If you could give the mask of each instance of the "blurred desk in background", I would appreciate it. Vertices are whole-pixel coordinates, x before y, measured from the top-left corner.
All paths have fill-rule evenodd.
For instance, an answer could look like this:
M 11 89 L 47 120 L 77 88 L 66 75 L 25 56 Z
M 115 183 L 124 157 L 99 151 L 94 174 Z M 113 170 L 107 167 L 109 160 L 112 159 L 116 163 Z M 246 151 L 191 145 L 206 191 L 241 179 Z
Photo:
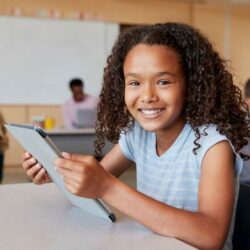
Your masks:
M 74 130 L 63 129 L 47 130 L 46 132 L 60 150 L 63 151 L 71 153 L 84 154 L 88 154 L 95 155 L 94 142 L 97 138 L 94 128 L 86 128 L 84 129 L 72 129 Z M 105 155 L 113 146 L 113 144 L 109 142 L 105 142 L 107 143 L 103 149 L 103 155 Z

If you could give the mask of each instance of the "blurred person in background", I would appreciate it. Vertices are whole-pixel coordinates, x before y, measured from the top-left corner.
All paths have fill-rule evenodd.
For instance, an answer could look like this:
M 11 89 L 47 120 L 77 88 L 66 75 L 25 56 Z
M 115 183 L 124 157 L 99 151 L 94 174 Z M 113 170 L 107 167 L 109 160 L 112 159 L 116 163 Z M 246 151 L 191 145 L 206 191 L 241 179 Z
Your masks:
M 250 159 L 248 160 L 243 162 L 243 166 L 242 171 L 240 175 L 240 182 L 246 184 L 250 185 Z M 245 102 L 247 103 L 249 111 L 250 111 L 250 77 L 246 82 L 244 86 L 244 92 Z M 245 146 L 241 151 L 244 153 L 250 154 L 250 137 L 248 140 L 248 145 Z M 250 119 L 250 117 L 247 118 Z
M 4 122 L 4 118 L 1 112 L 0 113 L 0 183 L 2 182 L 3 178 L 4 161 L 4 153 L 5 151 L 8 147 L 8 139 L 6 129 L 4 126 L 5 120 Z
M 71 91 L 72 95 L 71 98 L 66 101 L 63 105 L 62 109 L 63 113 L 64 125 L 65 128 L 72 129 L 76 128 L 76 111 L 79 109 L 94 109 L 97 107 L 98 99 L 96 97 L 89 95 L 84 92 L 84 83 L 81 79 L 77 78 L 73 78 L 69 83 L 69 87 Z

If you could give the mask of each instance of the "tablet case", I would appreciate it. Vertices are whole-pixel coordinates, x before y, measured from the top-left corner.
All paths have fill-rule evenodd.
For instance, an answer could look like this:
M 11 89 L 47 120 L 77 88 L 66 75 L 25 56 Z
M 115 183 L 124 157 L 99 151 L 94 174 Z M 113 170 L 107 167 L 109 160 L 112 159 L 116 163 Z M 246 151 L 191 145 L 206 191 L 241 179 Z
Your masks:
M 30 152 L 45 169 L 53 181 L 71 202 L 71 203 L 80 208 L 94 215 L 102 217 L 107 219 L 108 217 L 113 223 L 116 219 L 115 216 L 110 210 L 104 202 L 99 199 L 92 199 L 80 197 L 75 195 L 68 191 L 64 184 L 63 180 L 59 174 L 55 170 L 53 162 L 56 157 L 61 157 L 61 153 L 56 146 L 45 132 L 39 127 L 34 126 L 30 125 L 12 124 L 5 124 L 5 126 L 8 130 L 17 140 L 26 151 Z

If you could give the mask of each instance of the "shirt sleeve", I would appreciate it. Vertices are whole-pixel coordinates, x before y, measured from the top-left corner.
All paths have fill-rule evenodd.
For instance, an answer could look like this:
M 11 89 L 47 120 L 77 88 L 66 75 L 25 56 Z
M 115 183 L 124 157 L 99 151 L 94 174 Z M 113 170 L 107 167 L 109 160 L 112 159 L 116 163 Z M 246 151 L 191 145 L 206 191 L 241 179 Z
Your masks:
M 197 152 L 199 166 L 201 166 L 203 159 L 208 150 L 213 146 L 218 143 L 222 141 L 228 141 L 230 144 L 235 155 L 235 159 L 234 170 L 235 177 L 239 176 L 239 175 L 241 172 L 243 165 L 243 160 L 235 150 L 233 145 L 232 144 L 226 137 L 227 136 L 222 135 L 216 130 L 216 126 L 214 125 L 210 125 L 210 127 L 204 131 L 208 134 L 206 136 L 204 135 L 203 134 L 199 142 L 199 143 L 201 146 L 201 147 Z M 203 133 L 203 129 L 202 128 L 201 133 Z
M 133 130 L 128 130 L 130 131 L 122 132 L 120 135 L 119 144 L 122 151 L 126 158 L 132 161 L 135 161 L 134 155 L 133 140 L 134 136 L 133 135 Z

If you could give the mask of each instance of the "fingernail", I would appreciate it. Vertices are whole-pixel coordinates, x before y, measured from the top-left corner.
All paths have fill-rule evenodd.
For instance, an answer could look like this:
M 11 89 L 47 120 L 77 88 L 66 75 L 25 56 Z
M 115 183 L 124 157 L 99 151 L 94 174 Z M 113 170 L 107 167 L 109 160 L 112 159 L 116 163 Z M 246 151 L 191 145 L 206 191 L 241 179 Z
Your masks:
M 58 168 L 57 166 L 54 167 L 55 169 L 56 172 Z
M 62 152 L 62 156 L 65 158 L 70 158 L 70 154 L 66 152 Z
M 33 158 L 31 158 L 30 161 L 31 163 L 35 163 L 37 161 Z
M 41 167 L 41 163 L 40 165 L 39 163 L 35 165 L 37 169 L 40 169 Z

